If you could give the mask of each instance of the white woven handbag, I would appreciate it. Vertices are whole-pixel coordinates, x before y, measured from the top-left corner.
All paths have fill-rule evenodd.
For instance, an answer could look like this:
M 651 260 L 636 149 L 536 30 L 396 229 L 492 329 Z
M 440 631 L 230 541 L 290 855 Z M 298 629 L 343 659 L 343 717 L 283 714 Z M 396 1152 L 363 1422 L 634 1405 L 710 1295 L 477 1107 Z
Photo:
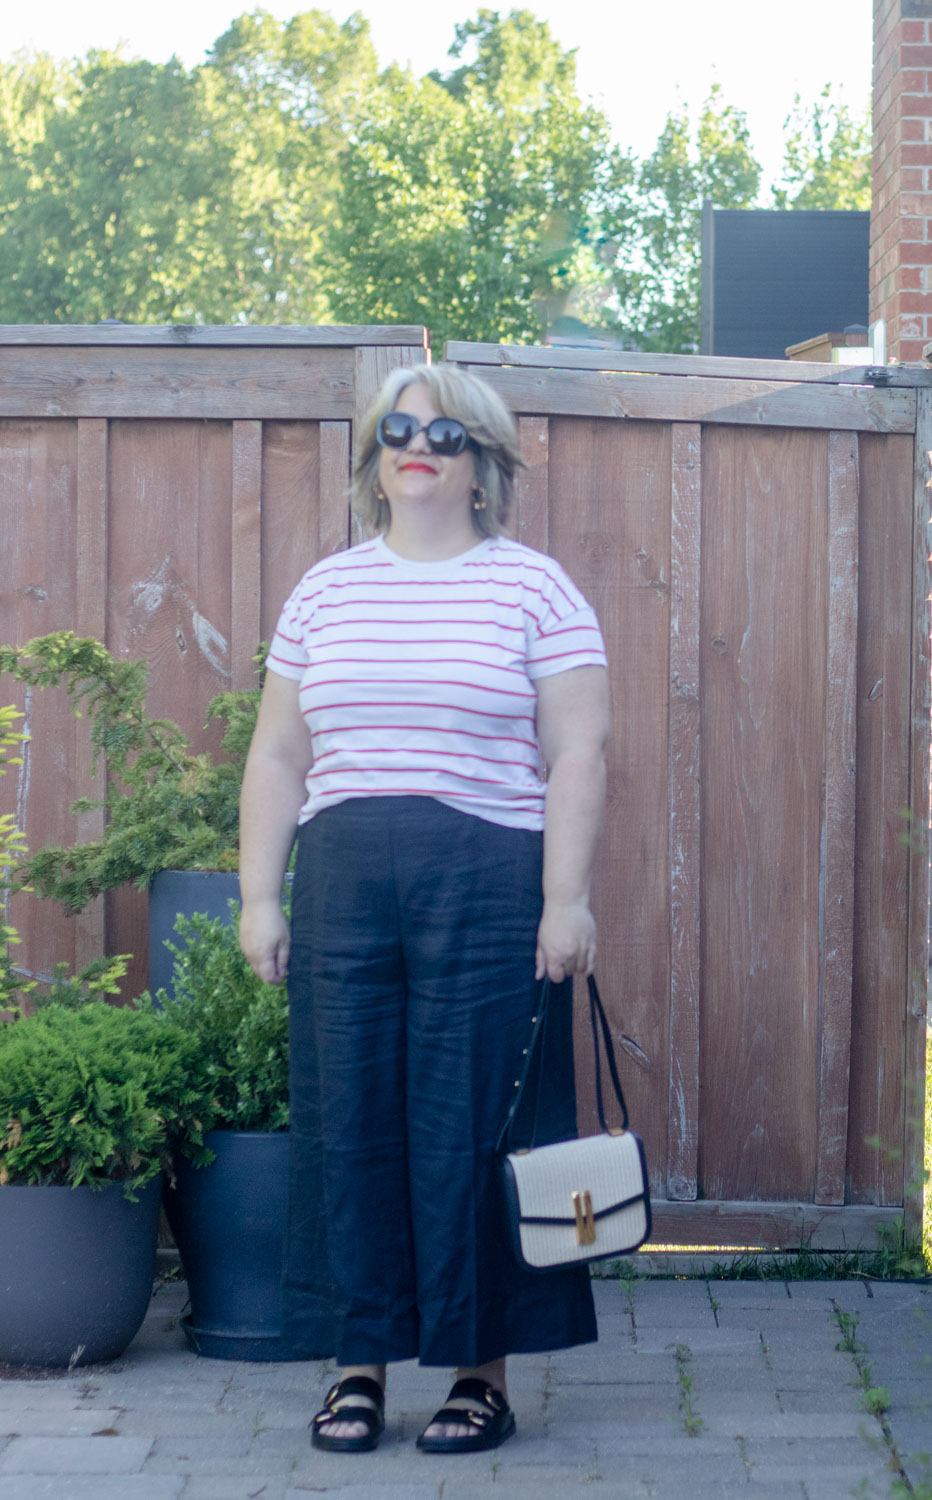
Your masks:
M 603 1134 L 535 1147 L 537 1103 L 529 1146 L 514 1148 L 513 1133 L 535 1057 L 544 1036 L 550 985 L 545 979 L 522 1078 L 498 1142 L 499 1174 L 507 1233 L 519 1263 L 529 1270 L 547 1271 L 633 1251 L 649 1237 L 651 1228 L 649 1187 L 642 1141 L 628 1126 L 628 1115 L 618 1075 L 611 1034 L 594 979 L 588 979 L 591 1023 L 595 1053 L 597 1110 Z M 600 1060 L 600 1031 L 606 1052 L 609 1073 L 621 1114 L 621 1126 L 608 1127 L 604 1116 Z

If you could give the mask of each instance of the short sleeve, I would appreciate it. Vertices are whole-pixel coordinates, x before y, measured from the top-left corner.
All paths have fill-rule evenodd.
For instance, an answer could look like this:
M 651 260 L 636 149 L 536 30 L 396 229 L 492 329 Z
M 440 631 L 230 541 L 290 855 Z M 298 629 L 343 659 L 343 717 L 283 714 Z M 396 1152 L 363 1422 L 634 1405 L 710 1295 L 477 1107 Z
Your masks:
M 540 604 L 532 613 L 527 645 L 527 668 L 529 679 L 534 680 L 585 665 L 607 666 L 603 639 L 595 613 L 568 575 L 551 559 L 541 588 Z
M 270 647 L 266 663 L 268 669 L 284 677 L 297 680 L 302 677 L 308 665 L 308 657 L 304 641 L 304 625 L 300 608 L 303 594 L 306 590 L 306 580 L 302 579 L 283 607 Z

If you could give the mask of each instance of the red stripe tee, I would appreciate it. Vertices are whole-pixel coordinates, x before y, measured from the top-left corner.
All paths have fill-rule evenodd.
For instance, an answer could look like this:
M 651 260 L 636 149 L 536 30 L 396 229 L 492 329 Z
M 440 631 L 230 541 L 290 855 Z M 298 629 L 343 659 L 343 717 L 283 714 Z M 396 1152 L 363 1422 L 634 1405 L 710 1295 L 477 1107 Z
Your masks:
M 605 665 L 604 646 L 594 611 L 555 560 L 504 537 L 485 539 L 465 554 L 438 562 L 415 562 L 394 554 L 381 536 L 316 564 L 301 580 L 284 606 L 268 657 L 269 670 L 300 681 L 299 704 L 311 735 L 314 759 L 299 822 L 305 822 L 321 810 L 357 796 L 422 794 L 504 826 L 542 829 L 545 793 L 536 729 L 536 680 L 583 665 Z

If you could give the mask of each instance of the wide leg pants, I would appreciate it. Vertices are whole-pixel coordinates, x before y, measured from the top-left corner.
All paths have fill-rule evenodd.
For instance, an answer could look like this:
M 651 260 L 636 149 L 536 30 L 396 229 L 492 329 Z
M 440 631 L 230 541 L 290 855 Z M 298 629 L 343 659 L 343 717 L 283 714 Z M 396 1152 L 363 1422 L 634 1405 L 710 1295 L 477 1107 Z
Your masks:
M 565 1347 L 597 1337 L 587 1267 L 536 1275 L 518 1267 L 501 1231 L 493 1167 L 495 1142 L 519 1076 L 539 987 L 534 978 L 536 933 L 541 911 L 542 835 L 501 827 L 423 797 L 372 797 L 345 801 L 301 827 L 294 885 L 289 986 L 292 1027 L 292 1209 L 284 1293 L 291 1338 L 309 1354 L 335 1354 L 341 1364 L 380 1363 L 417 1357 L 426 1365 L 475 1366 L 510 1353 Z M 542 1140 L 575 1135 L 570 985 L 556 992 L 558 1024 L 548 1030 Z

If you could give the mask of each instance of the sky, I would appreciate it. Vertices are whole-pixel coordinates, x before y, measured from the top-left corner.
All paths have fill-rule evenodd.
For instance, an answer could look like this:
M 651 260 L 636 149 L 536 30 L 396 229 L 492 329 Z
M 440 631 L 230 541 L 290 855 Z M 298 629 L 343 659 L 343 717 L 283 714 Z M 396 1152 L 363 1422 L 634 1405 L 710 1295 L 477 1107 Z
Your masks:
M 783 125 L 798 91 L 805 103 L 813 103 L 826 83 L 833 84 L 833 96 L 859 113 L 868 104 L 870 89 L 872 0 L 783 0 L 771 5 L 758 0 L 523 0 L 484 0 L 490 9 L 527 8 L 547 23 L 563 48 L 576 50 L 579 91 L 606 110 L 616 141 L 643 157 L 654 147 L 668 112 L 684 103 L 695 112 L 716 81 L 721 85 L 724 99 L 746 113 L 752 143 L 769 181 L 778 173 Z M 5 0 L 0 35 L 0 57 L 9 58 L 22 46 L 68 58 L 126 43 L 128 54 L 160 63 L 175 53 L 187 67 L 198 63 L 236 15 L 259 7 L 234 0 L 80 0 L 29 0 L 13 9 L 12 0 Z M 380 63 L 409 64 L 417 75 L 446 66 L 456 24 L 475 14 L 483 0 L 357 0 L 353 3 L 318 4 L 340 21 L 357 9 L 369 20 Z M 282 20 L 311 5 L 298 0 L 267 0 L 263 7 Z

